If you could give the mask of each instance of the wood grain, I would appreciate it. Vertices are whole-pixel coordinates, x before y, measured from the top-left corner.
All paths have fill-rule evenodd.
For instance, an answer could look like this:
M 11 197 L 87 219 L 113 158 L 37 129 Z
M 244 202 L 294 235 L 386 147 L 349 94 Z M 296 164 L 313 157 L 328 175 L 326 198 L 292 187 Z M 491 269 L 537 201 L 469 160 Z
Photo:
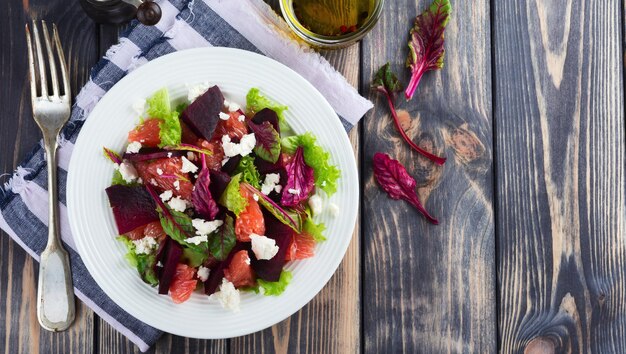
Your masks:
M 623 53 L 620 46 L 622 27 L 621 5 L 618 1 L 536 1 L 494 2 L 494 26 L 495 108 L 497 159 L 498 261 L 500 310 L 499 328 L 502 352 L 510 353 L 622 353 L 626 347 L 625 243 L 626 197 L 623 80 Z
M 453 12 L 446 31 L 446 62 L 443 70 L 425 74 L 412 102 L 398 97 L 401 120 L 408 135 L 424 148 L 449 157 L 444 167 L 437 167 L 412 151 L 395 130 L 385 101 L 372 94 L 372 99 L 377 100 L 374 112 L 366 117 L 363 139 L 364 162 L 363 227 L 363 331 L 364 353 L 495 353 L 497 349 L 496 326 L 494 217 L 493 208 L 491 72 L 490 53 L 489 1 L 478 1 L 452 1 Z M 373 74 L 388 60 L 404 85 L 409 81 L 409 74 L 404 65 L 408 51 L 406 42 L 414 17 L 429 5 L 430 1 L 401 0 L 387 3 L 379 24 L 363 43 L 362 72 L 362 92 L 367 93 Z M 372 173 L 372 158 L 375 152 L 384 152 L 403 163 L 418 182 L 418 192 L 427 209 L 442 222 L 439 226 L 431 225 L 405 202 L 392 200 L 376 185 Z
M 359 220 L 357 225 L 347 252 L 337 271 L 329 282 L 315 298 L 301 310 L 286 320 L 266 330 L 247 336 L 231 339 L 231 353 L 345 353 L 360 353 L 360 235 Z M 346 77 L 351 84 L 356 85 L 359 77 L 359 46 L 355 45 L 349 48 L 337 51 L 323 53 L 326 58 Z M 360 128 L 356 127 L 350 132 L 350 139 L 355 150 L 355 157 L 359 162 L 359 138 Z
M 30 102 L 30 93 L 28 84 L 24 24 L 31 19 L 42 19 L 57 23 L 71 74 L 71 86 L 74 91 L 86 81 L 90 64 L 96 61 L 95 29 L 78 6 L 70 6 L 61 2 L 7 0 L 0 2 L 0 11 L 3 15 L 0 25 L 0 95 L 0 165 L 1 171 L 12 171 L 40 139 L 41 135 L 33 120 Z M 41 329 L 36 317 L 36 300 L 38 264 L 5 234 L 0 231 L 0 351 L 7 353 L 87 353 L 92 351 L 94 314 L 82 303 L 77 302 L 76 321 L 69 331 L 54 334 Z M 5 182 L 9 176 L 2 176 L 0 182 Z

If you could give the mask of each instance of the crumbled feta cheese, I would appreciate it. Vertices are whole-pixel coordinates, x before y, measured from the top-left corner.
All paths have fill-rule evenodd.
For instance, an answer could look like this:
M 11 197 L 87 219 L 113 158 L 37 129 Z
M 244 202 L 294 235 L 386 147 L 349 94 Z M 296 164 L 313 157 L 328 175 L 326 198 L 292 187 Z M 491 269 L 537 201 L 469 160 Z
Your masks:
M 181 172 L 185 173 L 192 172 L 190 173 L 195 173 L 198 169 L 198 167 L 187 159 L 187 158 L 183 156 L 182 159 L 182 165 Z
M 192 244 L 198 245 L 202 243 L 203 242 L 207 242 L 208 240 L 208 236 L 206 235 L 202 235 L 204 236 L 196 236 L 185 239 L 185 242 Z
M 140 176 L 137 180 L 138 183 L 142 184 L 143 182 L 143 180 Z
M 309 207 L 310 207 L 313 214 L 314 215 L 318 215 L 322 213 L 323 209 L 322 198 L 317 195 L 313 195 L 309 198 L 308 203 Z
M 246 254 L 246 259 L 244 261 L 245 264 L 250 265 L 251 263 L 249 256 Z
M 229 102 L 228 108 L 229 112 L 233 112 L 237 111 L 241 108 L 238 104 L 233 102 Z
M 222 120 L 228 120 L 230 119 L 230 115 L 226 113 L 222 112 L 219 113 L 219 118 Z
M 246 116 L 244 114 L 240 114 L 238 118 L 238 121 L 243 122 L 245 121 Z
M 250 235 L 252 251 L 253 251 L 257 259 L 262 260 L 268 260 L 274 257 L 278 253 L 279 248 L 276 244 L 275 240 L 269 238 L 265 236 L 254 234 L 256 233 L 251 233 Z
M 159 185 L 158 184 L 154 178 L 151 178 L 150 183 L 155 186 Z
M 224 98 L 224 103 L 223 101 L 224 107 L 228 108 L 230 104 L 230 101 L 229 101 L 225 99 Z
M 197 271 L 197 275 L 199 279 L 203 282 L 207 282 L 206 281 L 208 278 L 210 273 L 210 269 L 201 265 L 199 267 Z
M 240 293 L 231 282 L 224 278 L 220 287 L 220 291 L 215 293 L 214 295 L 219 301 L 224 308 L 229 309 L 235 312 L 240 312 Z
M 170 158 L 174 155 L 170 152 L 168 152 L 167 155 L 168 158 Z
M 137 99 L 139 100 L 135 100 L 132 105 L 133 112 L 137 114 L 138 116 L 142 116 L 144 114 L 146 107 L 146 100 L 144 99 Z
M 187 159 L 191 161 L 195 161 L 196 159 L 196 157 L 194 153 L 190 151 L 188 152 L 187 153 Z
M 118 167 L 118 169 L 122 177 L 127 183 L 131 183 L 137 179 L 138 177 L 137 171 L 131 163 L 124 161 Z
M 163 267 L 163 265 L 161 261 L 158 261 L 156 264 L 157 267 Z
M 288 189 L 288 193 L 296 195 L 299 195 L 301 191 L 300 189 L 290 189 L 292 188 Z
M 131 153 L 138 153 L 142 146 L 140 142 L 130 142 L 127 147 L 126 152 L 130 154 Z
M 206 221 L 200 218 L 192 219 L 192 225 L 196 230 L 196 235 L 207 235 L 215 231 L 219 227 L 223 224 L 223 220 Z
M 322 181 L 320 185 L 321 187 L 325 187 L 327 183 L 325 182 L 327 181 Z
M 160 196 L 161 200 L 165 203 L 166 202 L 172 198 L 173 194 L 174 193 L 170 190 L 167 190 L 160 194 Z
M 187 202 L 179 197 L 173 197 L 168 203 L 171 209 L 172 209 L 179 212 L 183 212 L 186 210 L 187 206 Z
M 253 198 L 256 202 L 257 200 L 258 202 L 259 198 L 257 194 L 253 194 Z
M 152 237 L 147 237 L 147 236 L 143 238 L 138 240 L 134 240 L 132 241 L 135 246 L 135 253 L 138 254 L 149 254 L 158 244 L 154 238 Z
M 279 185 L 280 179 L 280 175 L 277 173 L 271 173 L 266 175 L 263 183 L 261 187 L 261 191 L 264 195 L 268 195 L 273 191 L 275 191 L 279 194 L 283 186 Z
M 338 216 L 340 211 L 339 207 L 335 204 L 334 203 L 330 203 L 328 206 L 328 211 L 329 209 L 330 214 L 332 217 L 336 217 Z
M 188 97 L 189 102 L 192 102 L 197 98 L 203 94 L 210 88 L 210 84 L 207 82 L 203 82 L 205 83 L 202 83 L 190 86 L 188 84 L 188 94 L 187 99 Z
M 229 158 L 225 158 L 221 161 L 221 165 L 223 166 L 231 159 Z
M 254 133 L 250 133 L 243 136 L 239 143 L 233 143 L 228 135 L 224 135 L 222 138 L 222 146 L 226 157 L 232 157 L 237 155 L 246 156 L 250 154 L 256 145 L 256 139 Z
M 162 175 L 164 173 L 162 169 L 161 168 L 157 168 L 156 171 L 158 175 Z
M 176 190 L 180 190 L 180 182 L 179 180 L 175 180 L 173 184 Z

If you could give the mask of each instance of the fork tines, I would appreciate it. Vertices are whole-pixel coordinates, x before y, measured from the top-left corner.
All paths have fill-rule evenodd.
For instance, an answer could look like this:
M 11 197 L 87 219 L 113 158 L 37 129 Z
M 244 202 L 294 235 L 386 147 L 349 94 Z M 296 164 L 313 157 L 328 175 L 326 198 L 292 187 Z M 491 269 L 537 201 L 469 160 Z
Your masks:
M 33 101 L 39 98 L 43 98 L 61 100 L 67 100 L 71 96 L 67 68 L 56 25 L 52 24 L 52 32 L 53 41 L 50 40 L 48 29 L 46 22 L 42 20 L 43 37 L 45 42 L 48 60 L 48 66 L 44 57 L 37 23 L 33 19 L 32 26 L 33 35 L 31 40 L 31 32 L 27 23 L 25 27 L 28 53 L 29 67 L 29 72 L 31 87 L 31 96 Z M 59 79 L 57 75 L 57 64 L 54 53 L 55 51 L 58 59 L 58 68 L 60 68 L 62 83 L 62 90 L 59 86 Z M 48 78 L 50 78 L 52 93 L 49 94 Z M 37 88 L 37 82 L 39 82 L 39 91 Z M 32 43 L 34 38 L 34 50 Z

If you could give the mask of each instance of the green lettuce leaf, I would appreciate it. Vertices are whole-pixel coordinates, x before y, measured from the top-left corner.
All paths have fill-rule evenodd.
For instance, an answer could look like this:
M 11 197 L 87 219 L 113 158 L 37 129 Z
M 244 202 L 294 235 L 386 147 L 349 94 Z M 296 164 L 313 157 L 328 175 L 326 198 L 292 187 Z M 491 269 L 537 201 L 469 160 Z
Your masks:
M 285 121 L 283 112 L 288 109 L 288 107 L 280 104 L 262 95 L 258 88 L 251 88 L 248 93 L 246 97 L 246 104 L 248 112 L 253 114 L 258 112 L 263 109 L 268 108 L 276 112 L 279 119 L 280 130 L 290 130 L 290 128 Z
M 227 215 L 222 226 L 209 236 L 208 246 L 211 253 L 217 260 L 225 260 L 237 241 L 234 226 L 234 221 L 231 216 Z
M 171 104 L 168 92 L 166 88 L 162 88 L 154 93 L 151 97 L 146 100 L 147 108 L 148 106 L 147 113 L 150 117 L 155 118 L 163 119 L 171 114 Z
M 171 103 L 167 89 L 164 88 L 154 93 L 151 97 L 146 100 L 148 108 L 147 111 L 148 115 L 153 118 L 157 118 L 161 120 L 160 127 L 160 142 L 159 147 L 170 146 L 175 146 L 181 143 L 182 130 L 179 118 L 179 112 L 176 110 L 172 111 Z
M 192 267 L 197 267 L 203 264 L 208 257 L 208 253 L 206 249 L 202 251 L 197 250 L 192 248 L 183 248 L 183 252 L 182 257 L 183 261 L 188 265 Z
M 337 188 L 336 183 L 341 174 L 339 169 L 335 166 L 330 164 L 330 153 L 326 151 L 316 143 L 316 138 L 310 131 L 303 134 L 284 138 L 281 141 L 283 151 L 291 154 L 295 153 L 298 146 L 302 146 L 304 151 L 304 159 L 307 165 L 314 169 L 315 186 L 325 191 L 329 196 L 335 193 Z
M 283 269 L 280 276 L 279 280 L 276 282 L 269 282 L 262 279 L 257 279 L 259 289 L 261 288 L 265 291 L 262 293 L 266 296 L 276 296 L 282 294 L 291 280 L 292 280 L 293 276 L 291 272 Z
M 233 176 L 222 195 L 219 201 L 220 204 L 228 209 L 232 212 L 237 216 L 245 209 L 248 203 L 247 199 L 242 196 L 240 192 L 240 185 L 242 174 L 238 174 Z
M 260 189 L 260 175 L 254 163 L 255 158 L 249 155 L 241 158 L 239 165 L 235 168 L 235 173 L 241 174 L 243 180 L 258 189 Z
M 130 240 L 123 236 L 118 236 L 117 240 L 121 241 L 126 246 L 127 250 L 125 257 L 126 259 L 132 267 L 136 268 L 143 281 L 153 286 L 157 285 L 159 281 L 154 271 L 154 266 L 156 262 L 156 256 L 154 253 L 150 254 L 136 254 L 136 245 Z
M 137 184 L 133 182 L 131 183 L 126 182 L 126 180 L 124 180 L 119 170 L 115 170 L 113 173 L 111 184 L 112 185 L 123 185 L 127 186 Z
M 314 238 L 317 243 L 322 242 L 326 240 L 326 237 L 322 234 L 326 229 L 325 223 L 320 223 L 318 224 L 313 221 L 309 216 L 305 221 L 303 227 L 303 231 L 309 234 Z

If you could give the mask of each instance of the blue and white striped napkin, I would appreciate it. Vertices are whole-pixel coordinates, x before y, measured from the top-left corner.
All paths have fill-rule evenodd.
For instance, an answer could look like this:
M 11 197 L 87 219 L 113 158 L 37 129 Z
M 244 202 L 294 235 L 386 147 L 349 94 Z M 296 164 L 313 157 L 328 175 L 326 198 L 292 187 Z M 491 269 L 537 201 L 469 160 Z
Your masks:
M 350 130 L 372 106 L 371 102 L 360 96 L 354 88 L 321 57 L 294 38 L 286 24 L 261 0 L 157 0 L 162 9 L 162 18 L 156 26 L 147 27 L 135 22 L 121 38 L 119 43 L 108 50 L 105 57 L 92 69 L 90 80 L 82 89 L 76 98 L 69 123 L 63 131 L 58 154 L 58 168 L 61 223 L 60 227 L 63 241 L 70 254 L 76 296 L 101 317 L 145 351 L 158 340 L 162 332 L 141 322 L 127 313 L 108 298 L 91 277 L 76 250 L 67 218 L 66 199 L 66 183 L 67 171 L 74 144 L 84 122 L 95 105 L 110 88 L 129 72 L 151 60 L 171 52 L 196 47 L 219 46 L 239 48 L 263 54 L 287 65 L 313 84 L 326 98 L 337 113 L 346 130 Z M 0 227 L 36 260 L 45 247 L 47 239 L 47 171 L 41 142 L 17 169 L 11 178 L 0 192 Z

